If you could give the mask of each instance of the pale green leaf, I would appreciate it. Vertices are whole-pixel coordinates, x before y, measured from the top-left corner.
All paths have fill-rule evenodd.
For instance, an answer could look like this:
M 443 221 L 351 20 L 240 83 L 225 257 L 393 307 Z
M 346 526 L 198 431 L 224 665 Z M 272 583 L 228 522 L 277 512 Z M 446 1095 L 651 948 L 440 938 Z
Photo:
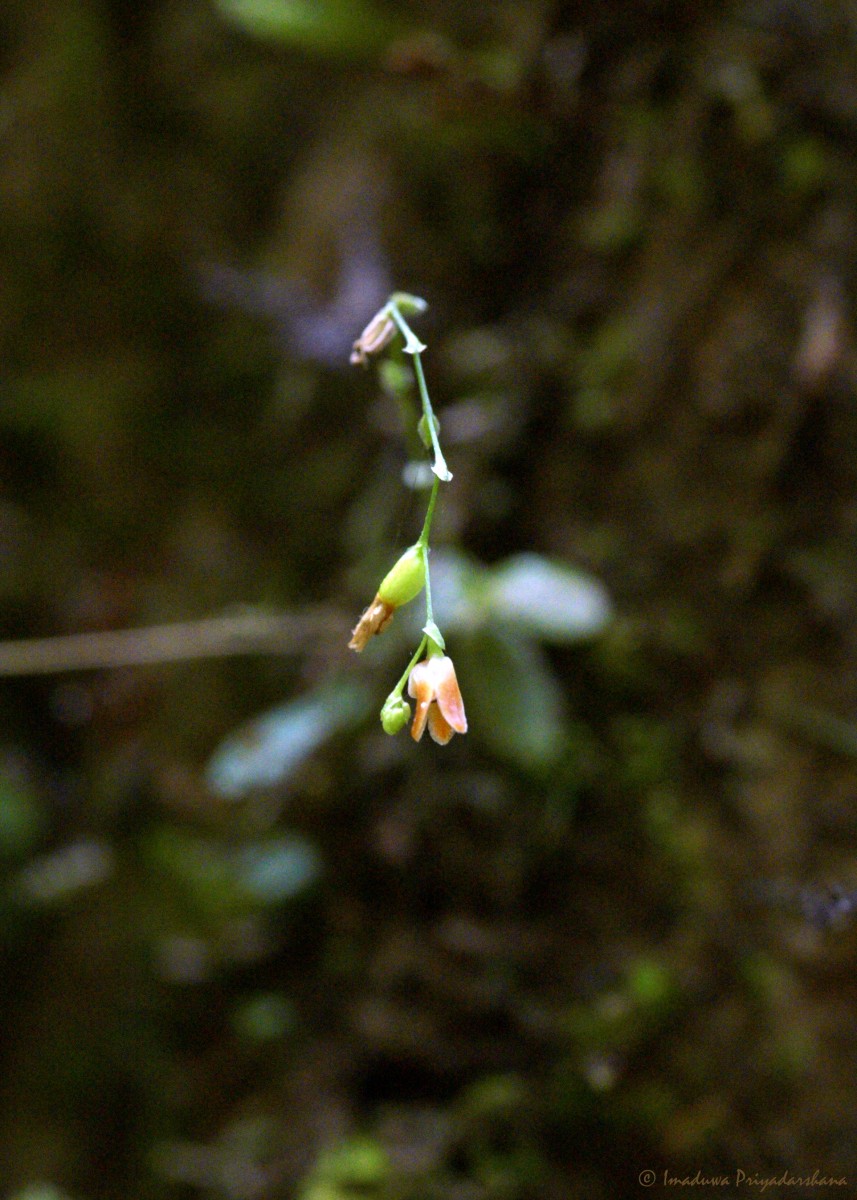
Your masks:
M 224 16 L 253 35 L 316 54 L 346 58 L 363 58 L 379 52 L 394 35 L 395 29 L 369 0 L 217 0 L 217 5 Z
M 237 851 L 238 876 L 242 890 L 255 899 L 267 904 L 279 903 L 291 899 L 307 889 L 320 875 L 321 865 L 318 853 L 311 843 L 295 835 L 290 835 L 247 844 Z
M 500 633 L 486 629 L 463 640 L 453 651 L 471 734 L 488 744 L 498 755 L 528 770 L 539 770 L 551 765 L 560 755 L 564 738 L 564 720 L 562 696 L 549 666 L 535 643 L 508 630 Z
M 365 690 L 355 682 L 347 681 L 330 684 L 254 719 L 229 736 L 214 753 L 207 767 L 207 780 L 213 792 L 226 799 L 239 799 L 251 791 L 282 785 L 289 777 L 317 748 L 338 731 L 355 726 L 365 714 L 369 703 Z
M 487 607 L 496 618 L 514 625 L 516 629 L 549 642 L 568 643 L 594 636 L 604 629 L 612 615 L 610 600 L 602 584 L 587 573 L 531 553 L 525 553 L 509 558 L 494 569 L 486 594 Z

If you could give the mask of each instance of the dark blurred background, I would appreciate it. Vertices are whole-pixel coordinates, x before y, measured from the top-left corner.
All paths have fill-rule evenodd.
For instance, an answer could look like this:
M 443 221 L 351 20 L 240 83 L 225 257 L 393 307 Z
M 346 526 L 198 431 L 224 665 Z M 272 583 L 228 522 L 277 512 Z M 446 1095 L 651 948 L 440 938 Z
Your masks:
M 678 1178 L 726 1177 L 717 1194 L 762 1193 L 758 1180 L 791 1176 L 767 1195 L 847 1195 L 857 1190 L 854 937 L 849 916 L 857 880 L 857 360 L 853 330 L 857 228 L 857 16 L 847 0 L 738 0 L 734 3 L 314 0 L 6 0 L 0 23 L 0 635 L 8 641 L 85 634 L 85 641 L 0 650 L 0 1192 L 5 1200 L 589 1200 L 637 1194 L 685 1194 Z M 402 484 L 409 445 L 378 373 L 348 366 L 351 342 L 394 287 L 425 296 L 425 365 L 454 480 L 443 488 L 433 536 L 437 615 L 458 668 L 471 729 L 444 749 L 382 734 L 377 711 L 409 659 L 419 618 L 405 615 L 359 658 L 345 649 L 352 626 L 392 560 L 419 532 L 425 499 Z

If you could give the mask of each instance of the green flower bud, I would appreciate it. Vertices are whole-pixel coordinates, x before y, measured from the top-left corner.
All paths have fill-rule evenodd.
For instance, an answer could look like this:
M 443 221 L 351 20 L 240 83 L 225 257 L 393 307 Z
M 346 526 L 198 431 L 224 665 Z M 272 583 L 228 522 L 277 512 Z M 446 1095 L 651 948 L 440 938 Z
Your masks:
M 408 316 L 419 315 L 425 312 L 428 306 L 426 301 L 422 298 L 405 292 L 396 292 L 391 297 L 391 302 L 395 304 L 404 316 Z
M 381 602 L 395 608 L 406 604 L 417 596 L 422 590 L 425 584 L 426 569 L 424 548 L 417 543 L 405 551 L 380 584 L 377 596 Z
M 382 727 L 387 734 L 393 735 L 397 733 L 406 725 L 410 718 L 411 710 L 409 703 L 400 695 L 393 693 L 388 697 L 383 706 L 380 715 Z
M 419 420 L 417 428 L 419 436 L 423 444 L 428 450 L 432 449 L 432 436 L 429 428 L 429 424 L 424 413 Z M 432 419 L 435 435 L 439 434 L 440 428 L 440 421 L 433 412 Z

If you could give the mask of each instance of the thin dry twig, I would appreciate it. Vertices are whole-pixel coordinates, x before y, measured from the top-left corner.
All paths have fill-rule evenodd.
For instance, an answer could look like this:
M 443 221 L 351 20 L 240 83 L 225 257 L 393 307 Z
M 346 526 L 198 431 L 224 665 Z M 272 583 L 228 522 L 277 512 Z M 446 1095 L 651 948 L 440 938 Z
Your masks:
M 316 648 L 331 638 L 340 621 L 329 609 L 315 609 L 298 613 L 270 612 L 251 609 L 198 620 L 150 627 L 0 642 L 0 676 L 21 676 L 185 661 L 194 659 L 249 654 L 293 654 Z

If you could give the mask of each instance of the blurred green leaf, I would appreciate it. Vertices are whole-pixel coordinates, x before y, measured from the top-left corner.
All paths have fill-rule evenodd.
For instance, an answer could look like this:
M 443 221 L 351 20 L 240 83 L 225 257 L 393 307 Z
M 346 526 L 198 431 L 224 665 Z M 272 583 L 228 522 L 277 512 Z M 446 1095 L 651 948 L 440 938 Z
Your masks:
M 225 17 L 254 35 L 313 53 L 348 58 L 370 57 L 383 48 L 395 33 L 395 26 L 367 0 L 217 0 L 218 8 Z
M 102 883 L 113 874 L 115 867 L 115 855 L 111 846 L 101 839 L 82 838 L 74 842 L 31 860 L 21 871 L 19 877 L 20 892 L 28 902 L 39 905 L 61 904 L 88 888 Z
M 149 843 L 150 852 L 156 863 L 187 889 L 195 906 L 209 915 L 226 916 L 243 913 L 255 907 L 276 905 L 295 898 L 315 882 L 320 872 L 321 862 L 317 851 L 308 841 L 295 835 L 283 835 L 236 846 L 222 843 L 213 838 L 164 826 L 153 835 Z
M 324 1152 L 319 1158 L 311 1174 L 299 1192 L 300 1200 L 349 1200 L 353 1196 L 374 1196 L 387 1183 L 390 1173 L 390 1161 L 385 1149 L 378 1141 L 369 1137 L 354 1137 Z
M 242 890 L 265 904 L 276 904 L 290 899 L 301 893 L 317 879 L 321 869 L 320 857 L 314 847 L 304 839 L 292 835 L 249 844 L 240 848 L 237 857 L 239 880 Z
M 508 558 L 490 569 L 460 553 L 444 549 L 431 557 L 433 605 L 443 615 L 444 628 L 459 632 L 484 628 L 497 622 L 515 627 L 515 631 L 544 641 L 565 644 L 592 637 L 602 632 L 612 619 L 613 611 L 609 596 L 601 583 L 586 572 L 532 553 L 524 553 Z
M 770 705 L 773 716 L 787 728 L 804 737 L 811 744 L 822 747 L 849 758 L 857 758 L 857 723 L 842 718 L 835 714 L 813 706 L 792 701 L 787 698 L 781 698 Z
M 820 188 L 830 175 L 830 166 L 826 149 L 823 143 L 811 137 L 803 137 L 790 142 L 783 149 L 781 163 L 781 171 L 784 184 L 789 189 L 800 194 L 812 193 Z
M 9 1200 L 68 1200 L 67 1193 L 61 1190 L 51 1183 L 33 1183 L 12 1195 Z
M 157 866 L 185 888 L 194 907 L 209 915 L 220 917 L 240 913 L 244 906 L 234 865 L 229 859 L 228 848 L 214 839 L 164 825 L 155 831 L 147 841 L 148 854 Z
M 627 979 L 628 993 L 640 1011 L 652 1016 L 664 1012 L 675 998 L 675 985 L 671 972 L 659 961 L 645 957 L 640 957 L 633 962 L 629 969 Z
M 11 762 L 0 765 L 0 857 L 22 858 L 34 848 L 42 831 L 44 822 L 38 798 L 21 771 Z
M 495 569 L 487 594 L 487 603 L 492 614 L 545 641 L 567 643 L 594 636 L 603 630 L 611 616 L 611 605 L 606 591 L 600 583 L 591 576 L 574 568 L 552 562 L 536 554 L 524 553 L 507 559 Z
M 233 1022 L 238 1033 L 248 1041 L 259 1043 L 279 1040 L 293 1030 L 298 1022 L 294 1006 L 288 999 L 276 993 L 260 993 L 243 1001 L 234 1013 Z
M 539 770 L 551 765 L 559 755 L 564 741 L 562 698 L 554 676 L 535 643 L 508 630 L 501 632 L 484 630 L 463 641 L 455 653 L 471 730 L 475 732 L 500 756 L 529 770 Z
M 479 1079 L 465 1091 L 459 1102 L 459 1119 L 468 1122 L 522 1109 L 527 1101 L 527 1087 L 522 1078 L 513 1074 L 493 1074 Z
M 366 714 L 369 701 L 365 689 L 350 680 L 325 685 L 309 695 L 288 703 L 254 719 L 229 736 L 214 753 L 207 767 L 207 780 L 213 792 L 226 799 L 239 799 L 252 790 L 281 785 L 313 751 L 337 731 L 355 726 Z

